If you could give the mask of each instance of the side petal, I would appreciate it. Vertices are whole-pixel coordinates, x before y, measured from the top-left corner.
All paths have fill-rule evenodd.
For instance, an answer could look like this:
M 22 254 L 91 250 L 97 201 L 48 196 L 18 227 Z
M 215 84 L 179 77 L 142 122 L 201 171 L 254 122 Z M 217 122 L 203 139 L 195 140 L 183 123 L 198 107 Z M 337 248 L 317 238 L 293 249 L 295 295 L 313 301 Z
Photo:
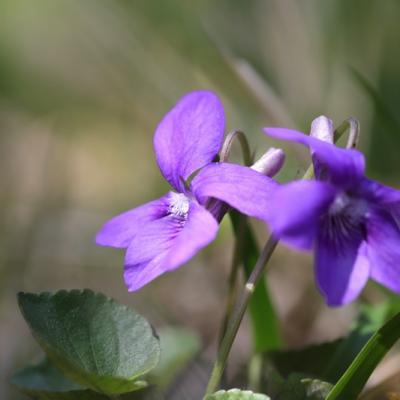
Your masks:
M 222 201 L 226 203 L 230 206 L 249 216 L 265 220 L 270 211 L 270 198 L 273 191 L 277 186 L 277 183 L 270 178 L 249 168 L 234 164 L 226 163 L 212 163 L 202 169 L 193 179 L 191 188 L 194 195 L 201 204 L 205 204 L 209 198 L 214 198 Z
M 390 213 L 385 210 L 380 210 L 371 212 L 367 226 L 368 242 L 368 250 L 371 263 L 371 278 L 381 284 L 387 287 L 396 293 L 400 293 L 400 227 Z
M 344 305 L 356 299 L 365 285 L 369 277 L 370 271 L 370 266 L 366 242 L 362 241 L 361 232 L 353 237 L 342 240 L 338 238 L 334 241 L 326 235 L 322 234 L 319 238 L 317 244 L 315 264 L 317 284 L 328 305 L 333 307 Z
M 305 181 L 297 181 L 282 185 L 277 188 L 269 200 L 269 209 L 272 210 L 268 213 L 267 220 L 274 234 L 281 240 L 287 244 L 300 249 L 308 250 L 312 248 L 317 232 L 321 216 L 325 214 L 333 201 L 336 193 L 335 189 L 331 185 L 327 183 L 316 181 Z
M 365 178 L 362 181 L 355 189 L 357 195 L 368 200 L 373 203 L 377 204 L 384 207 L 389 206 L 400 206 L 400 190 L 387 186 L 383 185 L 376 181 Z
M 176 190 L 183 192 L 182 179 L 186 179 L 195 171 L 213 160 L 219 151 L 223 140 L 225 122 L 223 106 L 218 97 L 210 91 L 195 91 L 184 96 L 162 120 L 156 129 L 154 140 L 155 151 L 158 165 L 164 177 Z
M 171 214 L 143 226 L 140 232 L 132 240 L 126 254 L 124 278 L 129 291 L 137 290 L 162 274 L 177 268 L 187 261 L 215 238 L 219 225 L 210 213 L 195 201 L 191 201 L 187 216 Z
M 95 240 L 98 245 L 120 248 L 127 248 L 135 235 L 142 230 L 143 226 L 166 215 L 168 211 L 168 200 L 169 194 L 159 199 L 150 202 L 116 216 L 104 224 L 104 225 L 97 234 Z
M 364 156 L 359 151 L 352 149 L 344 149 L 329 143 L 307 135 L 301 132 L 294 130 L 282 128 L 264 128 L 264 132 L 270 136 L 282 140 L 293 141 L 309 147 L 312 153 L 315 167 L 320 176 L 317 176 L 318 179 L 329 180 L 333 183 L 345 189 L 350 188 L 359 183 L 364 176 L 365 168 L 365 163 Z

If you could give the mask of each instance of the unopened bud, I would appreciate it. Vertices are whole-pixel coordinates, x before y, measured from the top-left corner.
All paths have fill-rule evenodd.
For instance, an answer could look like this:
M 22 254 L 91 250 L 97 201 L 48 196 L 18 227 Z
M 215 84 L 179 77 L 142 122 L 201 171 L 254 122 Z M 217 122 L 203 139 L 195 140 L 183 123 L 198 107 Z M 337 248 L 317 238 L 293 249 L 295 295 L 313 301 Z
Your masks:
M 324 116 L 320 116 L 313 120 L 311 124 L 310 136 L 329 143 L 334 144 L 334 129 L 332 120 Z
M 251 170 L 252 169 L 263 174 L 267 176 L 272 177 L 278 173 L 282 167 L 284 163 L 285 159 L 285 153 L 280 149 L 274 148 L 270 148 L 264 155 L 251 166 Z

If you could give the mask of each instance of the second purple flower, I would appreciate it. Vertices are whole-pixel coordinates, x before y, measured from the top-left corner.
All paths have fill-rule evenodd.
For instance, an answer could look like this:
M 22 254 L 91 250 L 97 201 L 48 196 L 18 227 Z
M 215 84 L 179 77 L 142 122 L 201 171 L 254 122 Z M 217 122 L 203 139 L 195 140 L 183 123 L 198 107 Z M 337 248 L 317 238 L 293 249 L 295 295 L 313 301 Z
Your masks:
M 400 294 L 400 191 L 382 185 L 365 177 L 365 162 L 363 154 L 356 150 L 339 148 L 333 144 L 333 125 L 331 120 L 322 116 L 313 122 L 310 136 L 297 131 L 283 128 L 265 128 L 265 133 L 276 138 L 300 143 L 310 148 L 316 177 L 315 181 L 297 181 L 282 185 L 273 194 L 270 205 L 274 210 L 273 214 L 267 211 L 265 218 L 270 224 L 276 236 L 287 243 L 301 249 L 315 249 L 315 269 L 317 284 L 329 305 L 338 306 L 351 302 L 357 297 L 370 278 Z

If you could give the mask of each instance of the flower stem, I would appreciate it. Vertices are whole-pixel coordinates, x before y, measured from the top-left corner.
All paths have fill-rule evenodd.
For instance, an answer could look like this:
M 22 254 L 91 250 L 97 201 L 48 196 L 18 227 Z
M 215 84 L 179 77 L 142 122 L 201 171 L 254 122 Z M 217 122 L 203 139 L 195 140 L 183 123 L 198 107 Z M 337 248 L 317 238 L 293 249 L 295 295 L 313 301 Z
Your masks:
M 359 123 L 357 119 L 350 117 L 339 125 L 334 132 L 334 142 L 336 143 L 347 130 L 349 130 L 349 135 L 346 147 L 348 149 L 357 147 L 359 136 Z
M 252 335 L 253 353 L 259 353 L 278 349 L 282 344 L 275 308 L 271 300 L 266 280 L 262 277 L 258 282 L 252 295 L 248 305 L 248 309 L 252 331 Z M 243 242 L 241 246 L 241 261 L 245 278 L 246 281 L 250 276 L 258 259 L 260 252 L 251 228 L 247 219 L 238 212 L 233 210 L 230 214 L 231 223 L 236 237 L 240 237 L 240 230 L 244 228 L 243 237 Z M 244 219 L 244 227 L 240 223 Z
M 219 346 L 221 346 L 222 340 L 225 335 L 228 323 L 231 317 L 237 293 L 237 279 L 243 245 L 243 238 L 246 221 L 244 216 L 239 216 L 239 228 L 236 237 L 234 251 L 230 273 L 228 280 L 228 292 L 224 315 L 221 325 L 220 332 Z M 223 144 L 220 157 L 222 162 L 226 162 L 229 160 L 231 149 L 235 139 L 238 139 L 241 146 L 242 153 L 244 164 L 249 167 L 253 162 L 253 158 L 250 151 L 250 147 L 244 132 L 235 129 L 228 134 Z
M 247 307 L 248 303 L 257 283 L 262 276 L 267 263 L 269 260 L 279 240 L 271 236 L 267 242 L 243 290 L 238 303 L 233 311 L 232 316 L 226 330 L 226 333 L 222 341 L 207 388 L 206 395 L 214 393 L 218 387 L 222 375 L 225 368 L 227 358 Z
M 238 139 L 241 146 L 244 161 L 245 165 L 249 166 L 253 163 L 253 159 L 247 139 L 247 138 L 244 132 L 236 130 L 229 133 L 226 138 L 223 145 L 222 149 L 220 153 L 220 157 L 222 162 L 226 162 L 229 158 L 231 148 L 235 139 Z
M 223 339 L 227 331 L 228 323 L 231 318 L 234 307 L 238 289 L 237 284 L 237 280 L 243 247 L 243 242 L 244 230 L 246 221 L 244 215 L 239 215 L 239 223 L 238 232 L 236 236 L 235 243 L 234 251 L 230 273 L 228 279 L 228 290 L 226 303 L 225 310 L 220 330 L 219 347 L 221 347 Z
M 348 123 L 349 127 L 349 135 L 346 147 L 348 149 L 356 148 L 358 144 L 359 138 L 359 131 L 360 133 L 359 122 L 354 118 L 350 117 L 346 122 Z

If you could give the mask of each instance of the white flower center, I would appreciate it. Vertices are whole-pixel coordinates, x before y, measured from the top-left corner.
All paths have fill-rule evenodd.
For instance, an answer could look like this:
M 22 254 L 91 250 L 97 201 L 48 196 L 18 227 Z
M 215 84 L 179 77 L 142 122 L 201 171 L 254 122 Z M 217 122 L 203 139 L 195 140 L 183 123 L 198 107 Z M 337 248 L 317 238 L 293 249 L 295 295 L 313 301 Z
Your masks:
M 172 192 L 169 199 L 169 212 L 175 216 L 186 217 L 189 211 L 190 201 L 188 197 L 184 194 L 180 193 L 176 193 Z
M 368 205 L 366 201 L 362 199 L 358 198 L 354 198 L 350 196 L 343 192 L 336 196 L 335 200 L 334 200 L 329 209 L 329 215 L 332 216 L 345 215 L 353 220 L 359 220 L 363 218 L 368 218 L 369 214 Z
M 334 215 L 340 214 L 349 204 L 350 202 L 350 198 L 344 193 L 342 193 L 337 196 L 331 205 L 329 209 L 329 214 Z

